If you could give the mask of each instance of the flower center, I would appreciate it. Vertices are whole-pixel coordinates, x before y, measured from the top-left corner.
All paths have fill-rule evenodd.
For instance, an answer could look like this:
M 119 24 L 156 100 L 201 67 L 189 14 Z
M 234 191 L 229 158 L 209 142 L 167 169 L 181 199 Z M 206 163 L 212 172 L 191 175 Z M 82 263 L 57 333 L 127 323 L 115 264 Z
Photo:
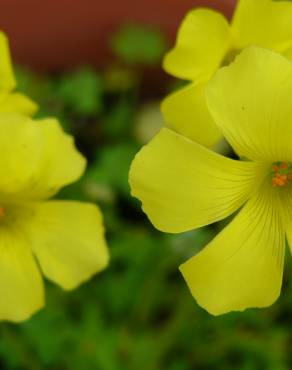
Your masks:
M 284 161 L 279 161 L 281 162 L 275 162 L 272 166 L 272 176 L 273 174 L 272 181 L 272 185 L 275 187 L 282 187 L 288 184 L 292 179 L 292 164 L 288 163 Z

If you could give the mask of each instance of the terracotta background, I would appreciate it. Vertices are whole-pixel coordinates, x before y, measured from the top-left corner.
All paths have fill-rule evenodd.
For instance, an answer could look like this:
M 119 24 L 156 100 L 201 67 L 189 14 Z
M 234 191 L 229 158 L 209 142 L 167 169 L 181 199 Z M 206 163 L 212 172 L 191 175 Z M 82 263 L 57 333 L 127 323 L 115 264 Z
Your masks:
M 0 26 L 9 36 L 14 60 L 39 70 L 58 70 L 84 63 L 102 64 L 109 58 L 109 52 L 107 48 L 108 35 L 121 24 L 131 22 L 136 22 L 144 24 L 152 24 L 159 27 L 166 32 L 170 40 L 174 39 L 175 32 L 179 23 L 186 11 L 195 6 L 208 6 L 220 10 L 230 17 L 232 13 L 236 0 L 102 0 L 27 0 L 23 1 L 17 0 L 0 0 Z

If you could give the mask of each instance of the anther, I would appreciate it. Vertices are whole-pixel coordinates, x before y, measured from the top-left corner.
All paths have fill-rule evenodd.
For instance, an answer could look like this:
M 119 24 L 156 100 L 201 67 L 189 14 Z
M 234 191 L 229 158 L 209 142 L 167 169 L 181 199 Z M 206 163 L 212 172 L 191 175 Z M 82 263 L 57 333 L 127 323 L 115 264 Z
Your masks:
M 4 219 L 4 215 L 5 217 L 6 212 L 4 207 L 0 207 L 0 221 L 3 217 Z
M 277 162 L 272 165 L 272 176 L 273 174 L 272 181 L 272 185 L 275 187 L 282 187 L 288 184 L 291 179 L 292 181 L 292 166 L 291 164 L 284 161 L 280 161 L 282 162 Z

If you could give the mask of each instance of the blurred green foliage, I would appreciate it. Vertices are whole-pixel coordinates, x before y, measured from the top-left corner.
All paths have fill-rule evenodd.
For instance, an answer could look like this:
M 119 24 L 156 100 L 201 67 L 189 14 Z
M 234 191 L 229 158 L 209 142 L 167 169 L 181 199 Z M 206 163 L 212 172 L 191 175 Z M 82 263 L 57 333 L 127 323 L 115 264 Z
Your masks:
M 130 162 L 143 142 L 147 142 L 161 124 L 156 96 L 145 98 L 140 69 L 123 67 L 124 62 L 137 61 L 131 53 L 142 56 L 131 37 L 124 30 L 118 38 L 122 44 L 129 42 L 129 55 L 120 54 L 121 63 L 109 67 L 102 72 L 86 67 L 58 76 L 39 76 L 22 69 L 17 70 L 20 88 L 38 101 L 42 108 L 38 116 L 57 115 L 66 129 L 75 136 L 77 145 L 89 160 L 87 172 L 81 181 L 66 188 L 57 196 L 65 198 L 97 202 L 103 210 L 111 254 L 111 263 L 109 268 L 73 292 L 66 292 L 47 282 L 47 306 L 30 320 L 20 325 L 0 323 L 0 369 L 59 370 L 275 370 L 289 370 L 292 366 L 291 344 L 292 302 L 292 281 L 291 264 L 288 260 L 282 295 L 271 308 L 260 310 L 249 310 L 243 313 L 233 313 L 219 317 L 212 317 L 200 308 L 192 298 L 178 270 L 179 264 L 200 250 L 221 228 L 223 224 L 177 235 L 161 234 L 152 227 L 140 209 L 140 204 L 131 197 L 127 179 Z M 149 57 L 149 61 L 158 52 L 154 42 Z
M 59 86 L 58 92 L 57 92 L 64 104 L 70 107 L 74 113 L 86 116 L 100 113 L 102 106 L 103 83 L 101 77 L 89 68 L 82 68 L 75 72 L 62 76 Z
M 152 65 L 158 63 L 162 57 L 166 49 L 166 42 L 162 33 L 153 28 L 133 24 L 131 25 L 126 25 L 115 34 L 111 39 L 111 45 L 113 50 L 118 57 L 125 62 L 130 64 L 137 63 L 142 63 Z

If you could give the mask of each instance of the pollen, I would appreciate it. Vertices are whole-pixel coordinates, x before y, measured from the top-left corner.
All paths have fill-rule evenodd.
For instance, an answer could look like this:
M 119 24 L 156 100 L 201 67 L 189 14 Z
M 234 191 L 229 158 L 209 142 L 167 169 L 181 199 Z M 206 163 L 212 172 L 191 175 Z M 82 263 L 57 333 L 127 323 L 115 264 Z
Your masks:
M 6 213 L 5 208 L 0 206 L 0 220 L 4 218 Z
M 0 206 L 0 219 L 1 219 L 5 216 L 6 212 L 5 208 Z
M 277 162 L 272 165 L 272 185 L 275 187 L 282 187 L 288 184 L 292 179 L 292 166 L 291 164 L 284 161 L 280 161 L 282 162 Z

